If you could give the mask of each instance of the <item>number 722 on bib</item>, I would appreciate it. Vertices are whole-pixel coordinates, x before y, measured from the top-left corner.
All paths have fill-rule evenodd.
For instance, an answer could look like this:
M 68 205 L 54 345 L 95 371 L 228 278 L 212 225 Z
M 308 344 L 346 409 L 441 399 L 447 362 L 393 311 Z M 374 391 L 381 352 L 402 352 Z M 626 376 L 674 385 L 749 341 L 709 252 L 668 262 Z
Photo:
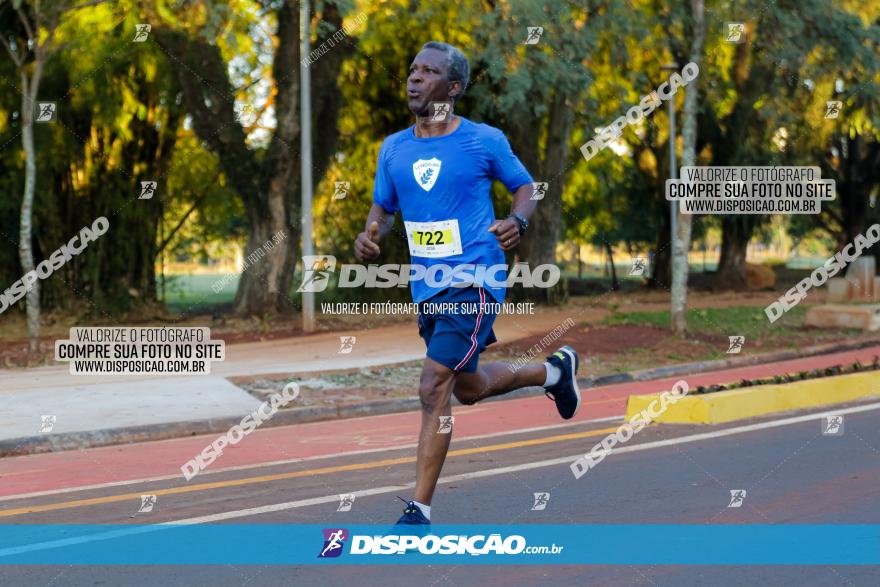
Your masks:
M 432 258 L 438 258 L 461 254 L 462 248 L 457 218 L 443 221 L 425 222 L 415 222 L 409 221 L 405 222 L 408 243 L 411 255 Z

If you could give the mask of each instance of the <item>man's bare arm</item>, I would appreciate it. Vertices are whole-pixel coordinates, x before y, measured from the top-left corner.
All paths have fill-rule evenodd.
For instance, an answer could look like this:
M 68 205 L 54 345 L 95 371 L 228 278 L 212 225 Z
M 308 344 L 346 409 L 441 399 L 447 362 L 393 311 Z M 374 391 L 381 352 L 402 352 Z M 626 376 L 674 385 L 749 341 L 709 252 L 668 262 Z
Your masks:
M 494 233 L 502 250 L 508 251 L 517 247 L 520 242 L 520 223 L 515 219 L 509 217 L 501 220 L 497 220 L 490 226 L 489 231 Z M 532 183 L 521 185 L 514 194 L 511 210 L 511 214 L 516 214 L 528 220 L 536 209 L 537 201 L 531 199 L 534 191 Z
M 534 189 L 530 182 L 519 187 L 513 196 L 513 200 L 511 209 L 511 213 L 517 214 L 529 221 L 537 206 L 537 200 L 532 200 Z
M 360 260 L 372 260 L 378 257 L 381 251 L 378 244 L 379 240 L 392 230 L 394 222 L 394 215 L 387 212 L 379 205 L 374 203 L 371 208 L 366 221 L 365 231 L 358 235 L 355 242 L 355 255 Z

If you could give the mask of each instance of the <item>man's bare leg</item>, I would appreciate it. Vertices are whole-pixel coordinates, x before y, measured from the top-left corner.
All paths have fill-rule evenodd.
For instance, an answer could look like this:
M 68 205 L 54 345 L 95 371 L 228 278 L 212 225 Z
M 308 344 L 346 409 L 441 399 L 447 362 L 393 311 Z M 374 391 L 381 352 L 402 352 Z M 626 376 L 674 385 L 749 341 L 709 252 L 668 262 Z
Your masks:
M 417 454 L 417 470 L 414 500 L 429 506 L 448 451 L 452 433 L 437 433 L 441 423 L 440 417 L 452 415 L 450 400 L 456 377 L 455 372 L 430 358 L 426 358 L 421 377 L 419 393 L 422 407 L 422 419 Z
M 480 365 L 475 373 L 461 373 L 456 377 L 453 393 L 460 402 L 466 405 L 470 405 L 488 397 L 499 395 L 524 387 L 541 386 L 545 383 L 547 375 L 545 364 L 527 365 L 515 370 L 511 370 L 508 363 L 494 362 Z
M 523 387 L 543 386 L 547 379 L 547 368 L 545 364 L 529 365 L 512 371 L 507 363 L 496 362 L 480 365 L 475 373 L 457 373 L 432 359 L 426 358 L 421 377 L 419 390 L 422 408 L 422 421 L 417 453 L 417 471 L 414 501 L 430 506 L 436 486 L 450 445 L 451 433 L 437 433 L 441 423 L 440 417 L 451 415 L 450 397 L 454 393 L 457 399 L 464 404 L 469 405 L 491 396 L 500 395 Z

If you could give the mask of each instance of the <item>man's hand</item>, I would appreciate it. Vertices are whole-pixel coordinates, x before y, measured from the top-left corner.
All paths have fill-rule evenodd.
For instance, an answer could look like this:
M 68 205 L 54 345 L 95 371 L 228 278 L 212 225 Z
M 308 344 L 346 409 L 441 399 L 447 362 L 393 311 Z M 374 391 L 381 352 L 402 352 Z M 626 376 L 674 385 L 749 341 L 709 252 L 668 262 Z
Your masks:
M 369 233 L 365 231 L 360 233 L 357 237 L 355 243 L 355 254 L 358 259 L 362 261 L 367 261 L 376 259 L 380 254 L 380 249 L 378 245 L 379 236 L 378 235 L 379 229 L 378 222 L 374 221 L 370 224 Z
M 509 251 L 515 248 L 520 243 L 520 235 L 519 231 L 520 227 L 519 222 L 513 218 L 505 218 L 507 219 L 497 220 L 491 224 L 488 230 L 494 233 L 502 250 Z

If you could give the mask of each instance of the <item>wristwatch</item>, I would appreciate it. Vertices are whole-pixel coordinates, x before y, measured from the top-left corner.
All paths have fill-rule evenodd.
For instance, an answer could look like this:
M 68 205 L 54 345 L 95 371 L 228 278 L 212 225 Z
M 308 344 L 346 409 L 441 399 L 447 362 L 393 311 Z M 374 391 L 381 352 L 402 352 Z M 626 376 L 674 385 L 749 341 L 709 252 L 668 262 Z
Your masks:
M 528 228 L 529 224 L 528 220 L 522 216 L 516 213 L 510 213 L 507 218 L 514 218 L 518 222 L 520 226 L 519 231 L 520 235 L 524 234 Z

